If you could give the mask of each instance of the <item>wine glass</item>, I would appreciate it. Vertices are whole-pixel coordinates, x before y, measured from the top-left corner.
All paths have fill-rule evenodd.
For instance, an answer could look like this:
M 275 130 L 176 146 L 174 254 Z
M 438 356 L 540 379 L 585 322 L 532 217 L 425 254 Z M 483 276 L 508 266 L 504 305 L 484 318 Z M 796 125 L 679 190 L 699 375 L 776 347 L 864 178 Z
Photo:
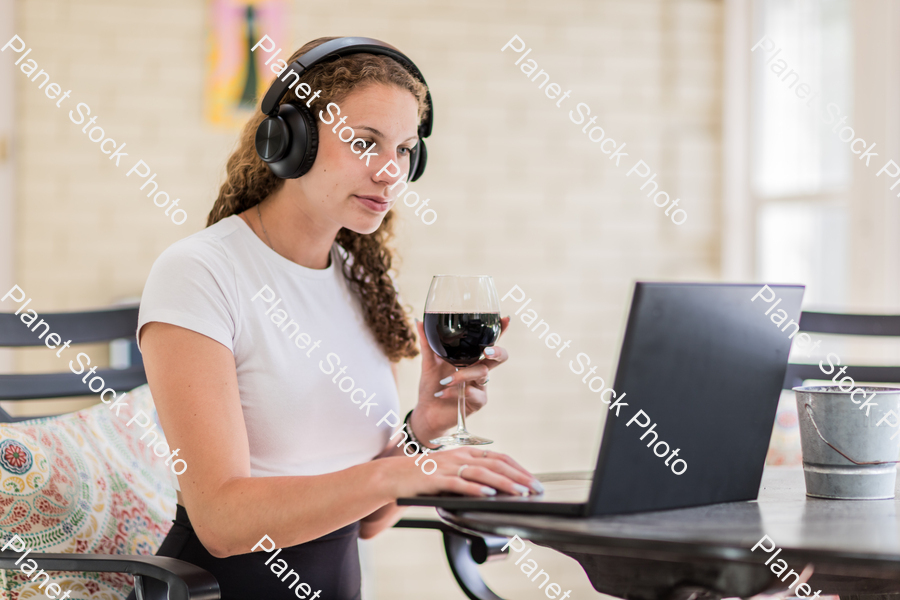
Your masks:
M 424 327 L 426 338 L 431 348 L 437 355 L 458 369 L 480 361 L 484 348 L 494 345 L 501 332 L 501 320 L 498 295 L 490 276 L 464 276 L 438 275 L 433 278 L 425 304 Z M 491 444 L 492 440 L 472 435 L 467 431 L 465 423 L 465 381 L 458 385 L 458 426 L 455 433 L 429 441 L 434 444 L 463 446 Z

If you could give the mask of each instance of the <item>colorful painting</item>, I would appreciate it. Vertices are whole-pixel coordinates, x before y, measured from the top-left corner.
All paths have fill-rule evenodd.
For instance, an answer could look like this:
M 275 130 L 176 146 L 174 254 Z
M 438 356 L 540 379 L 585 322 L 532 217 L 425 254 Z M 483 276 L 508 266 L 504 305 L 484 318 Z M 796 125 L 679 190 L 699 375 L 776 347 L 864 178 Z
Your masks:
M 258 99 L 266 90 L 276 75 L 263 64 L 273 55 L 263 51 L 262 46 L 252 53 L 250 49 L 266 36 L 283 51 L 279 53 L 280 59 L 289 56 L 294 50 L 288 37 L 288 10 L 286 0 L 209 0 L 208 71 L 205 93 L 205 114 L 210 123 L 228 128 L 238 128 L 245 122 L 255 109 Z

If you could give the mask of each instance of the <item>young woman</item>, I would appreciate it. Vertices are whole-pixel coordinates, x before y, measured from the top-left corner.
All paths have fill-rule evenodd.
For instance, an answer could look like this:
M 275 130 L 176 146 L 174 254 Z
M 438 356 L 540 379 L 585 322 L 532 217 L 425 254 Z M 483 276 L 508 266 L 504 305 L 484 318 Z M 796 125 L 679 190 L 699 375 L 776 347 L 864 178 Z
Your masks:
M 430 454 L 438 468 L 429 475 L 398 447 L 389 423 L 376 424 L 390 410 L 399 413 L 394 362 L 417 355 L 416 334 L 402 308 L 389 273 L 391 263 L 392 187 L 399 179 L 377 171 L 391 159 L 407 174 L 419 122 L 427 109 L 425 85 L 398 62 L 386 56 L 358 52 L 312 66 L 300 79 L 322 94 L 308 102 L 318 126 L 318 151 L 310 171 L 296 179 L 278 179 L 257 154 L 253 139 L 264 114 L 251 118 L 227 164 L 227 175 L 204 230 L 172 245 L 155 262 L 142 297 L 138 336 L 151 389 L 168 442 L 188 465 L 179 482 L 177 518 L 159 553 L 204 567 L 218 579 L 224 599 L 305 597 L 280 580 L 265 564 L 268 555 L 250 551 L 266 535 L 283 551 L 278 555 L 324 600 L 358 599 L 360 582 L 356 537 L 370 538 L 399 520 L 401 511 L 394 502 L 399 497 L 447 492 L 471 495 L 522 494 L 541 490 L 539 482 L 508 456 L 473 446 Z M 485 360 L 456 372 L 432 353 L 417 322 L 423 360 L 418 402 L 407 423 L 414 437 L 426 443 L 456 425 L 456 385 L 466 380 L 468 413 L 485 406 L 488 372 L 508 359 L 505 349 L 494 347 Z M 361 141 L 346 143 L 317 117 L 333 101 Z M 346 377 L 365 391 L 366 405 L 343 385 Z M 331 38 L 306 43 L 288 63 Z M 360 160 L 362 146 L 378 153 L 376 161 Z M 281 101 L 300 103 L 292 92 Z

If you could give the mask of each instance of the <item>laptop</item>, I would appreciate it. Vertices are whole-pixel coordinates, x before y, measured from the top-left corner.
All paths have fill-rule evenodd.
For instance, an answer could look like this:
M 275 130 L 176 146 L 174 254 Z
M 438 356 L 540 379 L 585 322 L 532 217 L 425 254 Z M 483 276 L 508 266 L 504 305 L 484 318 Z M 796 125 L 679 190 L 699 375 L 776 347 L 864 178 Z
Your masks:
M 750 301 L 763 285 L 748 284 L 636 283 L 613 386 L 622 406 L 608 411 L 594 472 L 562 473 L 540 478 L 545 488 L 544 494 L 524 497 L 504 495 L 482 498 L 448 495 L 421 496 L 398 499 L 400 505 L 431 506 L 454 510 L 563 515 L 583 517 L 651 511 L 757 499 L 760 483 L 791 346 L 789 318 L 799 320 L 804 285 L 768 285 L 780 302 L 763 302 L 771 293 Z M 611 393 L 598 394 L 597 402 L 611 397 Z

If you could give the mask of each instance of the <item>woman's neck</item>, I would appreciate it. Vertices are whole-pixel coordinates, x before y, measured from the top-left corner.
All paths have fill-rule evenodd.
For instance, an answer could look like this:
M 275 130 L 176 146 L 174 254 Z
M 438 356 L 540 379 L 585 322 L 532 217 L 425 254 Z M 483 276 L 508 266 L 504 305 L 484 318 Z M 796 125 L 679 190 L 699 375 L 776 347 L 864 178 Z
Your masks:
M 297 264 L 312 269 L 324 269 L 329 266 L 330 251 L 340 227 L 334 223 L 323 222 L 303 209 L 302 204 L 285 191 L 285 185 L 257 205 L 239 214 L 262 241 L 280 255 Z

